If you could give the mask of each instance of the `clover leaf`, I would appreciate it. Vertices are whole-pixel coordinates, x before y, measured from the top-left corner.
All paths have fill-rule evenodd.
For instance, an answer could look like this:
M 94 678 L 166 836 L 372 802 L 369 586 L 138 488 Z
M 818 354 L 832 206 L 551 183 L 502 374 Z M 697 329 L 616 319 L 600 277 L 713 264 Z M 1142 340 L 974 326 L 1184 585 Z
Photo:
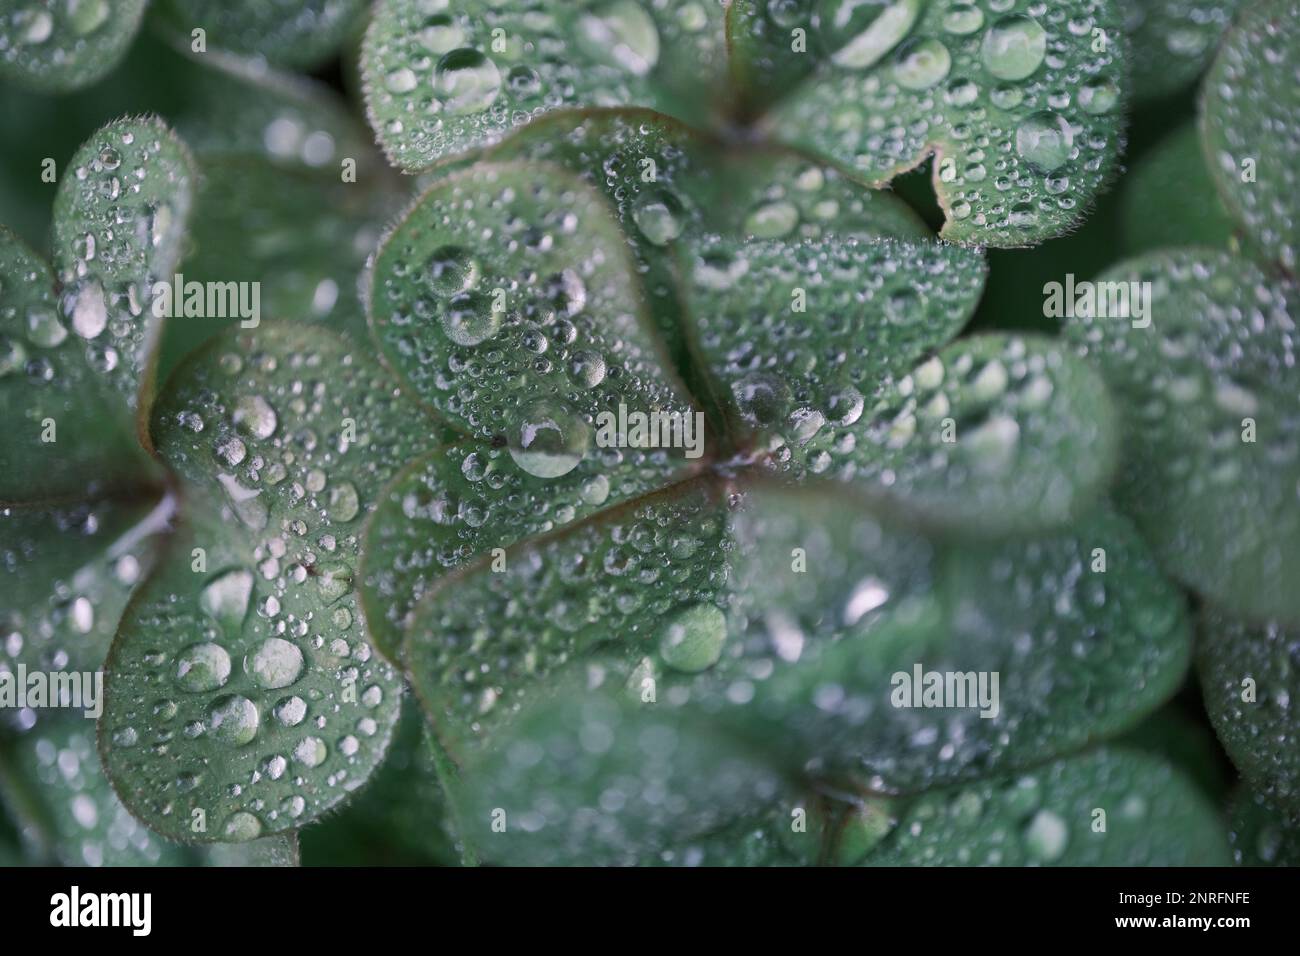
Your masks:
M 1102 289 L 1139 290 L 1126 309 L 1092 309 L 1067 323 L 1066 334 L 1095 362 L 1123 408 L 1123 463 L 1116 492 L 1120 504 L 1133 516 L 1167 568 L 1177 577 L 1223 606 L 1253 616 L 1294 616 L 1300 609 L 1289 583 L 1300 570 L 1300 513 L 1293 507 L 1297 473 L 1296 446 L 1295 291 L 1288 283 L 1272 280 L 1255 266 L 1225 252 L 1188 249 L 1152 253 L 1118 265 L 1098 278 Z M 1145 294 L 1148 314 L 1138 315 Z
M 1300 6 L 1286 0 L 1272 0 L 1251 5 L 1226 37 L 1202 87 L 1201 132 L 1212 177 L 1228 209 L 1271 259 L 1293 276 L 1297 266 L 1297 246 L 1300 242 L 1300 211 L 1297 207 L 1297 176 L 1293 159 L 1298 145 L 1293 120 L 1300 101 L 1293 75 L 1300 61 Z
M 898 2 L 860 5 L 849 0 L 738 0 L 729 10 L 730 41 L 741 75 L 761 92 L 751 108 L 775 136 L 834 159 L 871 183 L 884 183 L 934 155 L 934 188 L 947 218 L 945 238 L 999 246 L 1028 245 L 1068 230 L 1109 177 L 1122 142 L 1122 104 L 1125 94 L 1118 4 L 1102 0 L 1041 5 L 1026 13 L 997 2 Z
M 87 85 L 99 79 L 110 70 L 125 53 L 137 30 L 146 6 L 146 0 L 74 0 L 60 4 L 37 3 L 10 4 L 0 16 L 0 76 L 45 91 L 63 91 Z
M 178 840 L 238 842 L 300 826 L 331 808 L 362 783 L 384 755 L 399 712 L 401 682 L 390 667 L 373 656 L 355 598 L 360 530 L 379 490 L 403 461 L 431 444 L 431 433 L 409 428 L 419 411 L 395 390 L 386 374 L 334 335 L 282 323 L 255 333 L 226 334 L 195 354 L 177 370 L 153 411 L 152 442 L 179 480 L 185 513 L 164 561 L 133 597 L 109 654 L 106 708 L 101 733 L 106 768 L 125 804 L 158 831 Z
M 1278 742 L 1293 738 L 1298 728 L 1291 702 L 1300 691 L 1300 678 L 1294 658 L 1295 628 L 1274 622 L 1252 625 L 1213 611 L 1203 614 L 1197 645 L 1197 666 L 1207 710 L 1218 737 L 1257 796 L 1295 820 L 1300 820 L 1300 762 L 1293 748 L 1279 747 Z

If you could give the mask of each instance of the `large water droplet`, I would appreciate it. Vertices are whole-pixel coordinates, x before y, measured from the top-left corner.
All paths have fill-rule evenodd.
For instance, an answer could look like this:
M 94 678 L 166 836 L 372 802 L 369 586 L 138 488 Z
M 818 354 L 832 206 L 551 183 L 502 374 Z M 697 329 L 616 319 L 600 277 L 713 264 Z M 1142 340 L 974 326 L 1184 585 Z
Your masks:
M 252 741 L 257 734 L 260 719 L 256 706 L 247 698 L 237 695 L 228 695 L 220 698 L 214 702 L 209 712 L 208 723 L 212 737 L 220 742 L 234 746 L 241 746 Z
M 1107 77 L 1094 77 L 1085 83 L 1079 93 L 1079 104 L 1088 114 L 1098 115 L 1110 112 L 1117 104 L 1119 100 L 1119 88 L 1113 80 Z
M 439 295 L 449 297 L 467 290 L 479 280 L 480 264 L 464 246 L 446 245 L 440 247 L 433 252 L 426 265 L 426 273 L 432 290 Z
M 40 307 L 29 310 L 27 317 L 27 338 L 32 344 L 42 348 L 52 348 L 57 346 L 67 338 L 67 331 L 52 310 Z
M 331 604 L 337 601 L 352 590 L 354 577 L 353 569 L 345 564 L 334 562 L 319 566 L 316 570 L 316 580 L 318 592 L 326 605 Z
M 206 584 L 200 594 L 199 601 L 200 608 L 227 631 L 238 631 L 247 613 L 254 580 L 252 572 L 245 570 L 232 570 L 219 575 Z
M 726 637 L 726 623 L 724 615 L 715 605 L 695 604 L 677 611 L 665 623 L 660 632 L 659 649 L 665 664 L 676 670 L 689 673 L 701 672 L 713 666 L 720 658 Z
M 1024 831 L 1025 848 L 1030 857 L 1039 862 L 1048 863 L 1058 860 L 1065 852 L 1068 842 L 1068 828 L 1062 818 L 1050 810 L 1042 809 L 1037 812 Z
M 652 244 L 663 246 L 677 238 L 682 232 L 684 225 L 684 208 L 677 196 L 667 189 L 659 188 L 645 190 L 638 195 L 633 205 L 632 216 L 638 228 Z
M 454 115 L 464 115 L 483 112 L 494 102 L 501 88 L 501 76 L 496 64 L 480 51 L 469 48 L 461 48 L 447 53 L 438 63 L 435 73 L 435 89 L 445 112 Z
M 991 74 L 999 79 L 1016 80 L 1027 78 L 1037 70 L 1045 58 L 1047 37 L 1044 29 L 1031 17 L 1018 15 L 1005 18 L 991 27 L 985 35 L 982 45 L 982 55 L 984 63 Z
M 573 470 L 585 455 L 590 443 L 590 427 L 582 418 L 562 403 L 554 400 L 544 399 L 528 405 L 522 412 L 519 422 L 511 430 L 508 440 L 508 451 L 517 465 L 530 474 L 544 478 L 559 477 Z
M 251 813 L 244 811 L 240 811 L 233 814 L 228 818 L 223 827 L 223 837 L 232 842 L 246 842 L 257 838 L 262 833 L 262 825 L 259 819 Z
M 741 415 L 749 424 L 760 426 L 772 425 L 784 420 L 791 398 L 790 390 L 785 381 L 775 374 L 760 371 L 749 373 L 732 383 L 731 389 Z
M 578 24 L 578 41 L 587 53 L 601 62 L 618 67 L 636 76 L 646 76 L 658 62 L 660 51 L 660 36 L 654 21 L 641 5 L 633 0 L 610 0 L 581 15 Z
M 799 210 L 795 204 L 787 200 L 776 200 L 762 204 L 749 213 L 744 224 L 745 232 L 759 239 L 773 239 L 785 237 L 795 230 L 800 220 Z
M 479 292 L 463 292 L 452 297 L 441 315 L 441 324 L 449 339 L 460 346 L 474 346 L 488 340 L 500 330 L 504 315 L 502 311 L 495 309 L 491 298 Z
M 103 287 L 98 282 L 93 280 L 85 283 L 77 291 L 72 310 L 72 325 L 77 334 L 87 339 L 94 339 L 103 331 L 107 323 L 107 309 Z
M 200 692 L 214 690 L 224 685 L 228 679 L 231 671 L 231 660 L 227 651 L 217 643 L 206 642 L 192 645 L 181 652 L 177 657 L 176 682 L 182 689 L 192 692 Z
M 942 80 L 948 73 L 951 66 L 951 55 L 943 43 L 933 38 L 916 38 L 899 49 L 894 68 L 894 75 L 899 84 L 909 89 L 918 90 L 928 89 Z
M 874 64 L 906 37 L 918 18 L 924 0 L 821 0 L 817 7 L 816 22 L 819 37 L 826 49 L 832 51 L 831 58 L 836 65 L 851 69 L 864 69 Z
M 233 413 L 233 420 L 237 428 L 247 435 L 262 439 L 270 437 L 274 432 L 278 422 L 276 412 L 268 402 L 259 395 L 241 396 L 237 401 Z
M 280 638 L 268 638 L 254 652 L 246 656 L 244 662 L 245 671 L 250 674 L 259 686 L 268 689 L 276 689 L 286 687 L 298 680 L 303 668 L 303 654 L 295 644 Z
M 306 737 L 295 747 L 294 758 L 300 763 L 311 768 L 317 767 L 326 759 L 328 752 L 326 744 L 319 737 Z
M 1069 160 L 1073 144 L 1073 133 L 1067 120 L 1059 114 L 1048 111 L 1041 111 L 1030 116 L 1021 123 L 1016 132 L 1016 148 L 1019 155 L 1036 168 L 1044 172 L 1050 172 L 1062 166 Z

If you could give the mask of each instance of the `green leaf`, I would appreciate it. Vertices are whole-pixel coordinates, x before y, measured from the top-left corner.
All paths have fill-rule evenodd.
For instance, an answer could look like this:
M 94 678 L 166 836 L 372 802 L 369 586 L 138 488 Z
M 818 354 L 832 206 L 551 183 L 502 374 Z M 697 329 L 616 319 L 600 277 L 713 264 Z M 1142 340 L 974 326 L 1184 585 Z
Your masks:
M 215 335 L 236 326 L 252 328 L 263 322 L 293 322 L 343 333 L 354 343 L 371 345 L 357 285 L 367 258 L 382 232 L 381 212 L 394 212 L 393 198 L 378 190 L 339 181 L 336 177 L 304 170 L 285 169 L 259 158 L 216 157 L 202 160 L 203 180 L 197 196 L 195 225 L 190 234 L 191 250 L 184 264 L 184 283 L 251 283 L 245 289 L 257 288 L 256 299 L 244 296 L 228 315 L 178 316 L 165 323 L 159 374 L 167 375 L 181 358 Z
M 64 3 L 30 1 L 22 4 L 7 4 L 0 16 L 0 78 L 43 91 L 66 91 L 89 85 L 107 74 L 123 56 L 135 35 L 144 11 L 146 0 L 70 0 Z
M 52 509 L 0 509 L 0 566 L 5 574 L 7 598 L 0 613 L 0 632 L 6 636 L 0 651 L 0 670 L 14 670 L 14 665 L 23 664 L 30 671 L 99 671 L 133 586 L 152 568 L 162 533 L 176 505 L 172 499 L 92 502 Z
M 1233 845 L 1234 860 L 1239 866 L 1300 866 L 1300 826 L 1290 823 L 1245 787 L 1240 787 L 1229 805 L 1230 840 Z
M 898 507 L 928 526 L 972 535 L 1022 533 L 1060 527 L 1085 513 L 1105 488 L 1115 465 L 1116 417 L 1108 393 L 1097 375 L 1050 339 L 988 333 L 955 342 L 890 385 L 851 432 L 856 439 L 845 452 L 833 453 L 825 473 L 851 482 L 864 493 Z
M 533 120 L 484 153 L 493 161 L 526 160 L 555 163 L 577 173 L 608 197 L 633 247 L 644 257 L 673 244 L 678 237 L 715 232 L 739 238 L 768 239 L 820 238 L 831 232 L 839 236 L 927 238 L 931 235 L 913 209 L 888 191 L 867 189 L 826 162 L 776 143 L 732 143 L 685 125 L 669 116 L 646 109 L 561 110 Z
M 682 408 L 689 402 L 665 366 L 663 345 L 650 326 L 617 224 L 598 193 L 568 173 L 547 166 L 481 164 L 436 182 L 398 223 L 376 252 L 368 299 L 372 327 L 386 360 L 417 396 L 453 427 L 481 441 L 506 441 L 518 466 L 540 477 L 557 477 L 571 469 L 590 445 L 590 430 L 577 418 L 617 407 L 620 401 L 640 410 Z M 533 452 L 530 417 L 544 413 L 561 423 L 555 449 Z
M 55 276 L 9 232 L 0 229 L 0 323 L 4 323 L 0 357 L 0 396 L 9 419 L 21 422 L 21 440 L 0 453 L 5 474 L 0 500 L 17 501 L 92 496 L 148 476 L 132 434 L 131 413 L 148 402 L 152 391 L 151 360 L 155 323 L 151 306 L 155 281 L 169 277 L 177 259 L 189 210 L 194 174 L 187 150 L 159 120 L 127 118 L 107 125 L 82 146 L 65 170 L 55 202 L 54 241 Z
M 1293 275 L 1297 266 L 1297 247 L 1300 243 L 1300 182 L 1294 162 L 1300 143 L 1294 118 L 1300 109 L 1300 86 L 1295 81 L 1295 72 L 1300 66 L 1300 5 L 1293 0 L 1267 0 L 1251 5 L 1227 36 L 1202 87 L 1201 132 L 1213 179 L 1231 214 L 1270 257 Z
M 834 168 L 800 152 L 776 145 L 730 142 L 693 130 L 662 114 L 642 109 L 559 111 L 531 122 L 485 153 L 493 160 L 525 160 L 555 163 L 579 174 L 610 201 L 634 256 L 652 314 L 678 368 L 696 393 L 707 397 L 708 384 L 700 381 L 687 344 L 692 324 L 683 307 L 681 287 L 673 268 L 679 247 L 711 232 L 737 239 L 816 239 L 828 236 L 930 238 L 930 232 L 907 204 L 889 192 L 866 189 Z
M 69 332 L 59 314 L 52 275 L 46 265 L 8 230 L 0 226 L 0 406 L 12 430 L 0 447 L 0 503 L 89 496 L 132 484 L 149 470 L 146 458 L 136 442 L 131 418 L 124 404 L 109 392 L 84 340 Z
M 363 0 L 226 0 L 217 6 L 200 0 L 158 0 L 155 6 L 156 22 L 177 35 L 177 42 L 191 46 L 193 29 L 205 30 L 205 45 L 247 56 L 261 57 L 278 66 L 303 69 L 315 66 L 335 52 L 350 33 L 365 6 Z
M 179 479 L 185 515 L 156 571 L 133 597 L 111 649 L 101 738 L 106 768 L 127 807 L 161 833 L 186 842 L 239 841 L 301 827 L 340 803 L 365 781 L 384 756 L 399 709 L 402 682 L 372 651 L 355 595 L 360 531 L 382 488 L 404 461 L 430 447 L 433 428 L 372 361 L 325 331 L 281 324 L 217 340 L 178 368 L 154 411 L 153 443 Z
M 67 866 L 111 866 L 184 865 L 193 861 L 187 850 L 167 842 L 135 819 L 118 800 L 101 768 L 96 748 L 95 722 L 77 715 L 42 716 L 34 728 L 13 739 L 0 739 L 0 794 L 21 824 L 26 843 L 41 862 L 55 862 Z
M 1055 762 L 1018 776 L 935 792 L 919 798 L 903 813 L 890 838 L 866 860 L 872 866 L 1037 865 L 1072 866 L 1224 866 L 1230 862 L 1227 839 L 1217 811 L 1181 772 L 1156 758 L 1121 749 L 1105 749 Z
M 1130 40 L 1127 59 L 1134 98 L 1141 103 L 1172 95 L 1191 85 L 1209 65 L 1221 40 L 1242 4 L 1241 0 L 1124 0 L 1125 30 Z
M 907 372 L 919 357 L 955 336 L 972 312 L 984 279 L 983 259 L 975 252 L 931 242 L 826 238 L 789 242 L 776 240 L 739 242 L 710 235 L 690 244 L 683 270 L 695 351 L 716 382 L 715 391 L 727 397 L 728 427 L 753 454 L 769 450 L 780 468 L 801 474 L 835 468 L 834 453 L 851 454 L 856 428 L 868 400 L 895 377 Z
M 570 529 L 512 549 L 498 570 L 486 560 L 443 579 L 425 595 L 412 620 L 405 655 L 412 681 L 440 740 L 462 767 L 471 840 L 488 859 L 504 859 L 488 812 L 512 796 L 566 829 L 579 817 L 595 841 L 629 827 L 620 808 L 595 810 L 606 787 L 624 790 L 625 754 L 567 751 L 554 782 L 533 791 L 543 739 L 577 736 L 583 699 L 565 680 L 617 687 L 657 722 L 714 740 L 712 747 L 767 760 L 767 768 L 797 788 L 803 771 L 841 791 L 927 789 L 1043 761 L 1131 726 L 1175 691 L 1185 673 L 1190 639 L 1179 594 L 1164 582 L 1124 520 L 1102 513 L 1067 536 L 999 546 L 940 548 L 865 513 L 836 488 L 793 491 L 756 486 L 726 519 L 707 483 L 698 482 L 602 512 Z M 995 711 L 901 708 L 893 701 L 896 678 L 917 666 L 945 672 L 997 672 L 1002 690 Z M 676 843 L 657 824 L 581 849 L 582 862 L 608 853 L 659 853 L 701 834 L 684 822 Z M 731 820 L 744 821 L 747 798 L 736 793 Z M 683 777 L 676 803 L 699 797 Z M 552 853 L 502 840 L 514 854 Z
M 1026 246 L 1064 232 L 1077 222 L 1111 173 L 1123 144 L 1122 103 L 1126 87 L 1119 55 L 1119 16 L 1115 0 L 1073 0 L 1030 15 L 987 0 L 958 6 L 909 0 L 861 6 L 850 0 L 772 2 L 759 14 L 759 0 L 737 0 L 730 37 L 740 80 L 766 74 L 770 93 L 782 93 L 761 121 L 775 136 L 836 160 L 870 182 L 883 183 L 935 155 L 935 190 L 946 215 L 944 238 L 998 246 Z M 794 30 L 807 34 L 801 51 Z M 757 38 L 733 32 L 759 30 Z
M 193 147 L 203 170 L 184 267 L 187 282 L 256 282 L 259 315 L 252 320 L 239 315 L 178 318 L 165 324 L 159 374 L 167 374 L 179 359 L 225 328 L 262 319 L 316 322 L 351 336 L 356 344 L 371 342 L 358 292 L 358 277 L 384 226 L 402 207 L 405 196 L 369 139 L 369 132 L 332 92 L 311 81 L 269 69 L 265 64 L 216 53 L 204 58 L 218 67 L 196 71 L 193 96 L 177 117 L 177 129 Z
M 706 120 L 725 100 L 722 6 L 711 0 L 602 0 L 578 4 L 554 4 L 539 0 L 467 0 L 452 6 L 415 0 L 381 0 L 367 34 L 362 63 L 368 113 L 379 140 L 394 163 L 406 170 L 424 168 L 446 157 L 496 142 L 514 127 L 554 109 L 572 107 L 645 106 L 693 120 Z
M 1213 610 L 1203 612 L 1197 643 L 1197 667 L 1207 712 L 1223 746 L 1258 796 L 1300 824 L 1300 754 L 1288 744 L 1300 731 L 1293 703 L 1300 695 L 1300 662 L 1297 658 L 1297 630 L 1275 622 L 1252 625 Z
M 465 441 L 438 449 L 404 469 L 384 492 L 366 530 L 359 593 L 376 647 L 390 660 L 397 660 L 412 608 L 435 581 L 467 562 L 524 539 L 554 531 L 606 507 L 643 495 L 671 482 L 674 470 L 661 459 L 630 448 L 626 454 L 587 455 L 571 472 L 558 478 L 540 478 L 519 467 L 505 448 Z
M 623 665 L 627 673 L 656 649 L 674 620 L 702 620 L 718 651 L 726 627 L 719 607 L 726 576 L 727 527 L 718 490 L 711 481 L 698 479 L 604 510 L 595 517 L 507 550 L 496 572 L 489 557 L 438 580 L 414 611 L 404 651 L 409 676 L 442 746 L 458 762 L 509 722 L 522 703 L 537 695 L 548 696 L 551 678 L 569 662 L 599 654 Z M 688 660 L 681 666 L 699 670 Z
M 265 838 L 238 845 L 215 846 L 201 850 L 175 845 L 159 837 L 134 819 L 114 793 L 102 769 L 95 748 L 95 724 L 73 715 L 42 716 L 34 727 L 13 738 L 0 738 L 0 803 L 8 804 L 21 824 L 31 863 L 73 866 L 298 866 L 297 840 L 293 834 Z
M 1300 573 L 1300 511 L 1294 505 L 1299 472 L 1294 289 L 1268 279 L 1257 267 L 1228 252 L 1181 250 L 1152 254 L 1122 263 L 1098 277 L 1097 283 L 1149 283 L 1148 310 L 1143 317 L 1133 304 L 1109 317 L 1074 317 L 1065 332 L 1098 367 L 1123 411 L 1123 466 L 1116 492 L 1119 504 L 1134 517 L 1162 563 L 1174 576 L 1227 608 L 1256 617 L 1293 617 L 1300 613 L 1300 598 L 1292 584 Z
M 519 715 L 514 744 L 482 753 L 466 768 L 465 834 L 489 860 L 519 865 L 554 865 L 557 861 L 589 865 L 632 865 L 681 847 L 747 814 L 751 815 L 773 803 L 793 806 L 790 777 L 773 768 L 762 751 L 747 747 L 713 724 L 690 721 L 679 711 L 642 704 L 615 684 L 601 688 L 604 672 L 596 666 L 559 676 L 552 695 Z
M 85 349 L 87 361 L 132 407 L 147 406 L 150 389 L 150 352 L 157 322 L 153 321 L 155 282 L 170 282 L 179 258 L 192 200 L 195 171 L 187 147 L 157 118 L 125 119 L 109 124 L 83 145 L 65 170 L 54 205 L 54 265 L 60 288 L 60 307 L 70 342 Z
M 341 159 L 350 158 L 356 162 L 357 182 L 364 183 L 380 174 L 384 164 L 364 123 L 352 113 L 345 101 L 322 83 L 291 73 L 278 71 L 259 59 L 248 60 L 218 52 L 187 58 L 188 91 L 184 103 L 173 111 L 176 131 L 202 160 L 218 157 L 261 158 L 284 168 L 317 170 L 339 181 Z
M 1122 241 L 1126 255 L 1133 255 L 1162 248 L 1193 244 L 1225 248 L 1233 238 L 1233 225 L 1215 191 L 1195 127 L 1188 123 L 1166 136 L 1139 159 L 1122 185 Z
M 1064 533 L 1010 543 L 938 546 L 891 531 L 845 505 L 841 494 L 763 491 L 738 515 L 732 579 L 736 592 L 727 642 L 739 647 L 695 683 L 693 694 L 707 707 L 713 700 L 738 734 L 804 762 L 815 755 L 817 772 L 873 791 L 914 792 L 1041 762 L 1129 728 L 1174 693 L 1187 671 L 1191 638 L 1180 594 L 1163 579 L 1127 521 L 1102 510 Z M 973 689 L 963 709 L 921 707 L 916 670 L 922 674 L 969 674 L 985 682 L 977 703 Z M 740 699 L 731 690 L 742 683 L 749 687 Z M 900 684 L 915 688 L 900 698 Z

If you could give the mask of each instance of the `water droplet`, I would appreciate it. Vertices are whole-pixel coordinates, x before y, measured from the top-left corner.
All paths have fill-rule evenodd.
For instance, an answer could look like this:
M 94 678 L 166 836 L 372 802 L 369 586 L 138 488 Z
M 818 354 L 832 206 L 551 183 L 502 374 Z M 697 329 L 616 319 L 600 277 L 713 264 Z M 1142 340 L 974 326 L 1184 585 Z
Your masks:
M 397 94 L 403 94 L 414 90 L 418 83 L 416 75 L 410 68 L 402 67 L 388 73 L 385 79 L 385 87 L 391 92 Z
M 1046 863 L 1054 862 L 1062 857 L 1068 844 L 1068 828 L 1060 816 L 1049 810 L 1041 809 L 1034 816 L 1024 831 L 1025 848 L 1030 857 L 1039 862 Z
M 274 432 L 278 422 L 276 413 L 269 403 L 259 395 L 241 396 L 236 402 L 232 417 L 237 428 L 246 435 L 261 439 L 270 437 Z
M 87 339 L 94 339 L 103 331 L 107 323 L 107 308 L 103 288 L 98 282 L 92 280 L 83 284 L 76 293 L 72 311 L 72 325 L 77 334 Z
M 559 477 L 573 470 L 586 454 L 590 441 L 590 428 L 584 420 L 562 403 L 547 398 L 528 405 L 522 412 L 519 422 L 510 432 L 508 446 L 511 457 L 523 470 L 538 477 L 547 478 Z
M 360 505 L 358 493 L 354 485 L 347 481 L 343 481 L 331 487 L 328 502 L 328 516 L 331 521 L 341 523 L 352 521 L 360 511 Z
M 1085 83 L 1079 94 L 1079 105 L 1089 114 L 1098 115 L 1110 112 L 1117 104 L 1119 100 L 1119 88 L 1114 81 L 1106 77 L 1094 77 Z
M 493 301 L 487 296 L 477 292 L 463 292 L 452 297 L 441 317 L 441 324 L 449 339 L 460 346 L 475 346 L 491 338 L 500 330 L 504 313 L 493 308 Z
M 721 611 L 713 605 L 695 604 L 679 610 L 668 619 L 660 631 L 659 649 L 665 664 L 676 670 L 689 673 L 701 672 L 713 666 L 720 658 L 726 637 L 726 621 Z
M 632 217 L 638 228 L 651 243 L 660 246 L 666 245 L 680 235 L 684 227 L 684 207 L 676 195 L 667 189 L 655 188 L 641 191 L 633 204 Z
M 328 753 L 327 747 L 323 740 L 317 737 L 306 737 L 295 747 L 294 758 L 300 763 L 310 768 L 317 767 L 325 761 Z
M 657 65 L 660 52 L 660 36 L 654 21 L 636 0 L 610 0 L 583 14 L 578 21 L 578 40 L 589 55 L 606 64 L 618 67 L 636 76 L 645 76 Z
M 1059 114 L 1048 111 L 1042 111 L 1027 117 L 1016 130 L 1016 148 L 1019 155 L 1042 172 L 1050 172 L 1062 166 L 1069 160 L 1073 144 L 1073 133 L 1067 120 Z
M 241 746 L 253 740 L 257 733 L 260 720 L 256 706 L 247 698 L 237 695 L 226 695 L 213 702 L 208 717 L 208 725 L 212 736 L 220 742 L 234 746 Z
M 899 84 L 909 89 L 920 90 L 927 89 L 937 84 L 947 75 L 951 66 L 951 56 L 948 50 L 939 40 L 932 38 L 917 38 L 907 42 L 899 50 L 894 67 L 894 75 Z
M 864 69 L 876 63 L 907 36 L 920 14 L 924 0 L 821 0 L 817 7 L 815 21 L 819 37 L 826 49 L 832 51 L 831 58 L 836 65 L 850 69 Z
M 227 631 L 238 631 L 247 613 L 254 581 L 252 572 L 245 570 L 232 570 L 216 576 L 201 591 L 199 599 L 200 608 Z
M 0 336 L 0 378 L 14 373 L 25 366 L 28 357 L 25 349 L 20 341 L 4 336 Z
M 20 11 L 14 15 L 14 22 L 21 42 L 34 45 L 46 42 L 53 33 L 53 16 L 46 10 L 34 6 Z
M 182 689 L 192 692 L 200 692 L 214 690 L 223 686 L 228 679 L 231 671 L 231 660 L 227 651 L 220 645 L 210 642 L 192 645 L 181 652 L 177 658 L 176 682 Z
M 42 348 L 52 348 L 57 346 L 67 338 L 67 331 L 52 310 L 37 307 L 30 310 L 27 316 L 27 338 L 32 344 Z
M 283 726 L 290 727 L 299 725 L 306 718 L 307 708 L 306 702 L 300 697 L 295 695 L 281 700 L 275 706 L 273 712 L 275 717 Z
M 943 25 L 946 31 L 955 35 L 965 36 L 974 33 L 984 25 L 984 14 L 978 7 L 970 3 L 956 3 L 944 14 Z
M 588 350 L 580 350 L 574 353 L 570 361 L 570 371 L 577 383 L 586 388 L 593 388 L 601 383 L 604 379 L 607 371 L 605 360 L 600 353 Z
M 426 272 L 431 289 L 438 295 L 449 297 L 467 290 L 478 282 L 480 274 L 480 267 L 476 258 L 464 247 L 453 245 L 446 245 L 440 247 L 433 252 L 426 265 Z
M 766 9 L 768 17 L 778 26 L 787 28 L 799 26 L 804 22 L 804 5 L 803 0 L 768 0 Z
M 316 573 L 316 580 L 318 592 L 326 605 L 334 603 L 352 590 L 354 577 L 353 569 L 344 564 L 336 562 L 318 566 Z
M 800 218 L 798 209 L 793 203 L 786 200 L 779 200 L 764 203 L 752 211 L 745 220 L 744 230 L 757 239 L 775 239 L 787 236 L 797 227 Z
M 300 677 L 303 667 L 303 654 L 295 644 L 280 638 L 268 638 L 251 654 L 246 656 L 244 662 L 245 670 L 261 688 L 276 689 L 289 686 Z
M 240 811 L 231 815 L 226 821 L 223 827 L 223 835 L 232 842 L 246 842 L 257 838 L 262 833 L 262 823 L 254 814 L 244 811 Z
M 501 88 L 501 76 L 496 64 L 480 51 L 469 48 L 461 48 L 445 54 L 438 63 L 435 73 L 435 89 L 445 111 L 453 115 L 465 115 L 483 112 L 494 102 Z
M 742 417 L 750 424 L 760 426 L 773 425 L 784 420 L 791 398 L 790 389 L 781 378 L 771 373 L 763 372 L 751 372 L 732 383 L 732 392 Z
M 1037 70 L 1045 58 L 1047 38 L 1045 30 L 1032 17 L 1018 15 L 1005 18 L 991 27 L 985 35 L 981 50 L 984 63 L 991 74 L 999 79 L 1016 80 L 1027 78 Z

